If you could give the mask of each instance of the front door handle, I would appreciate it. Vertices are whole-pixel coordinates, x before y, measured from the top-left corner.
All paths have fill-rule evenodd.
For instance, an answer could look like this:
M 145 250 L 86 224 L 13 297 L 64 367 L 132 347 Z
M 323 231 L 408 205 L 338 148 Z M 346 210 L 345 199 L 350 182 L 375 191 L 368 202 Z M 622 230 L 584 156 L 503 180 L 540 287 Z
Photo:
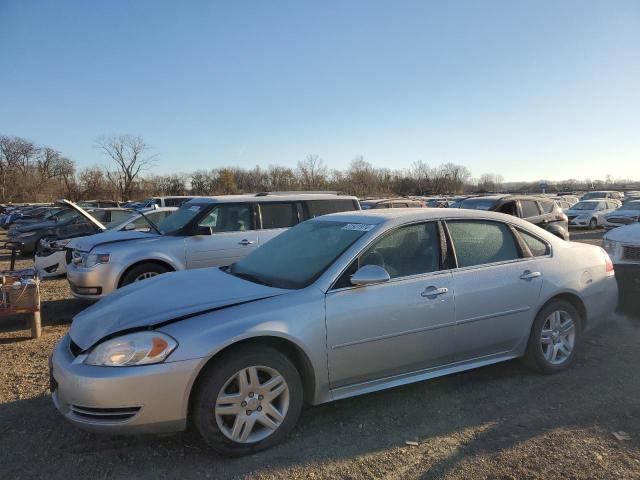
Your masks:
M 425 290 L 421 292 L 421 296 L 423 297 L 434 298 L 440 295 L 446 294 L 448 292 L 448 288 L 444 287 L 440 287 L 430 286 L 426 288 L 425 289 Z
M 520 275 L 520 279 L 525 280 L 531 280 L 542 276 L 541 272 L 533 272 L 529 270 L 525 270 L 521 276 Z
M 237 243 L 240 245 L 245 246 L 246 246 L 256 243 L 253 241 L 251 241 L 247 239 L 244 239 Z

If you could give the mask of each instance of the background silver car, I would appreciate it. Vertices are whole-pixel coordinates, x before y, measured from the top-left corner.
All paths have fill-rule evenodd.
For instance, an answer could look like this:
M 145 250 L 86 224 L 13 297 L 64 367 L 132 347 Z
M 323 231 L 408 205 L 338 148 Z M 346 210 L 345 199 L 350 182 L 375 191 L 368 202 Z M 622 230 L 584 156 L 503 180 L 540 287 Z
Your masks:
M 611 261 L 602 248 L 564 241 L 525 221 L 498 213 L 451 209 L 397 209 L 327 215 L 301 224 L 280 235 L 229 268 L 171 273 L 123 288 L 76 316 L 69 332 L 56 347 L 52 359 L 52 392 L 57 409 L 75 425 L 103 432 L 119 433 L 180 430 L 191 420 L 209 444 L 226 455 L 247 454 L 276 444 L 294 427 L 304 401 L 318 404 L 524 356 L 529 366 L 549 374 L 569 367 L 581 345 L 582 331 L 613 311 L 618 297 Z
M 212 197 L 198 197 L 184 204 L 175 212 L 163 220 L 158 226 L 159 231 L 143 232 L 114 232 L 98 237 L 86 238 L 75 242 L 71 262 L 66 269 L 72 295 L 81 298 L 98 299 L 125 285 L 171 271 L 229 265 L 299 222 L 324 214 L 361 209 L 356 197 L 333 194 L 264 194 L 253 195 L 231 195 Z

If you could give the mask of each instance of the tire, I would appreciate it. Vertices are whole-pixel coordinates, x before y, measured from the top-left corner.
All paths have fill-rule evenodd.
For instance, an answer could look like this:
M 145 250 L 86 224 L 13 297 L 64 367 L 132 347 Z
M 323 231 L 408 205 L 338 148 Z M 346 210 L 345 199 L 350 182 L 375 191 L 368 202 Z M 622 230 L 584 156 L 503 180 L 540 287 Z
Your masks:
M 592 218 L 589 223 L 589 228 L 593 230 L 597 228 L 598 224 L 597 220 L 596 218 Z
M 237 349 L 230 352 L 202 373 L 195 389 L 194 400 L 191 406 L 191 419 L 205 441 L 217 452 L 226 456 L 238 456 L 250 454 L 270 447 L 282 441 L 291 431 L 297 423 L 303 404 L 303 388 L 299 372 L 287 357 L 271 347 L 257 346 L 250 346 Z M 251 379 L 250 372 L 252 368 L 258 373 L 253 378 L 259 381 L 248 380 L 243 394 L 238 397 L 242 399 L 227 404 L 221 402 L 221 394 L 236 395 L 240 392 L 239 380 L 244 373 L 246 379 Z M 284 390 L 273 397 L 272 402 L 264 399 L 269 397 L 268 390 L 262 388 L 271 380 L 276 380 L 276 387 L 271 387 L 274 392 L 280 389 L 282 384 L 277 382 L 276 376 L 283 380 Z M 263 421 L 272 425 L 268 429 Z M 231 411 L 228 416 L 221 412 Z
M 126 273 L 123 278 L 120 286 L 124 286 L 148 278 L 168 272 L 169 269 L 161 265 L 154 263 L 144 263 L 133 268 Z
M 581 345 L 583 321 L 579 313 L 571 303 L 563 300 L 554 300 L 545 306 L 537 315 L 531 331 L 524 360 L 529 367 L 537 371 L 547 374 L 556 373 L 565 370 L 571 366 Z M 554 327 L 555 318 L 560 320 L 558 327 Z M 554 356 L 553 348 L 558 349 Z M 570 326 L 567 320 L 571 320 L 572 328 Z

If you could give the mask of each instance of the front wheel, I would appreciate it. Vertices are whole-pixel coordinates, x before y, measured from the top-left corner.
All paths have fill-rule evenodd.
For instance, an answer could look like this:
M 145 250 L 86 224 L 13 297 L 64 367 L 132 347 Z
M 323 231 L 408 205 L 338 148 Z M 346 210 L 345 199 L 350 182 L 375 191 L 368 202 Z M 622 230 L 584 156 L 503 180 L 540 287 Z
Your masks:
M 573 305 L 563 300 L 555 300 L 543 308 L 537 315 L 532 328 L 525 357 L 526 364 L 536 370 L 546 373 L 555 373 L 567 369 L 572 363 L 581 340 L 582 326 L 582 320 L 580 315 Z
M 295 426 L 301 411 L 303 400 L 303 389 L 299 373 L 287 357 L 272 347 L 244 347 L 233 351 L 203 373 L 203 377 L 199 383 L 192 408 L 192 417 L 195 425 L 206 442 L 216 451 L 226 456 L 236 456 L 248 454 L 268 448 L 282 441 Z
M 592 218 L 589 223 L 589 228 L 592 229 L 592 230 L 597 228 L 598 224 L 597 220 L 596 218 Z
M 128 272 L 124 276 L 121 283 L 121 287 L 129 284 L 147 279 L 170 271 L 165 267 L 161 265 L 153 263 L 144 263 L 133 268 Z

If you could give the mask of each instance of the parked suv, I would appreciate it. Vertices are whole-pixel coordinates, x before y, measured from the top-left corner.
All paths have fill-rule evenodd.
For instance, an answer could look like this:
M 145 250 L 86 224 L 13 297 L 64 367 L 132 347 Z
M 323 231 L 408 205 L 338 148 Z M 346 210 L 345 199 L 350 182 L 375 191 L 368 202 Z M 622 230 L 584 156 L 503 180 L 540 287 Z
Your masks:
M 364 210 L 370 209 L 391 208 L 419 208 L 424 207 L 424 202 L 407 198 L 393 198 L 389 199 L 380 199 L 368 200 L 361 202 L 361 208 Z
M 569 240 L 568 223 L 567 217 L 552 198 L 522 195 L 491 195 L 487 196 L 470 197 L 462 201 L 459 208 L 492 211 L 513 215 L 528 221 L 565 240 Z
M 290 194 L 284 195 L 259 194 L 194 198 L 167 217 L 158 226 L 158 232 L 115 232 L 102 234 L 97 241 L 90 237 L 78 239 L 73 250 L 71 263 L 67 265 L 67 275 L 73 295 L 80 298 L 100 298 L 122 286 L 168 272 L 195 268 L 227 266 L 235 262 L 288 228 L 305 220 L 330 213 L 359 210 L 360 206 L 356 197 L 330 194 Z

